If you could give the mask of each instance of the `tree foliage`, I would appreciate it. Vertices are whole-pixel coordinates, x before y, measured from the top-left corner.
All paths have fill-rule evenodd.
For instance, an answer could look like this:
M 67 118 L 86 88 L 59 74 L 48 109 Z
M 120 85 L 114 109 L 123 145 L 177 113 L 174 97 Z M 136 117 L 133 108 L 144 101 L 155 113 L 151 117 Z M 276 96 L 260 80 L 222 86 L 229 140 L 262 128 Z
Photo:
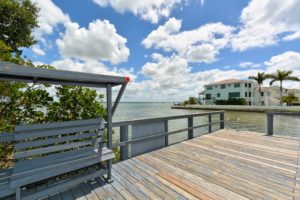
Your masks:
M 293 104 L 294 103 L 298 102 L 299 100 L 299 98 L 297 96 L 296 97 L 294 93 L 289 93 L 288 96 L 283 96 L 283 102 L 284 102 L 289 106 Z
M 262 90 L 261 89 L 262 84 L 263 86 L 263 82 L 269 78 L 270 78 L 271 75 L 267 74 L 263 72 L 259 72 L 258 71 L 257 76 L 250 76 L 249 79 L 256 81 L 259 87 L 259 104 L 262 105 L 261 99 L 261 95 L 260 94 Z
M 300 81 L 300 79 L 298 77 L 292 76 L 293 71 L 286 71 L 276 70 L 278 71 L 274 74 L 270 74 L 269 77 L 270 78 L 272 79 L 270 83 L 271 86 L 274 82 L 280 82 L 280 101 L 282 105 L 283 102 L 283 89 L 282 85 L 283 81 L 288 81 L 286 80 L 293 81 Z
M 0 40 L 4 42 L 10 49 L 10 51 L 16 53 L 21 54 L 20 47 L 29 47 L 36 43 L 36 42 L 32 34 L 34 28 L 38 26 L 37 18 L 39 10 L 36 5 L 29 0 L 1 0 L 0 3 Z
M 197 104 L 197 98 L 195 97 L 189 97 L 189 99 L 183 102 L 183 105 L 193 105 Z
M 216 100 L 215 103 L 217 105 L 247 105 L 247 103 L 246 99 L 242 98 L 230 98 L 227 100 Z

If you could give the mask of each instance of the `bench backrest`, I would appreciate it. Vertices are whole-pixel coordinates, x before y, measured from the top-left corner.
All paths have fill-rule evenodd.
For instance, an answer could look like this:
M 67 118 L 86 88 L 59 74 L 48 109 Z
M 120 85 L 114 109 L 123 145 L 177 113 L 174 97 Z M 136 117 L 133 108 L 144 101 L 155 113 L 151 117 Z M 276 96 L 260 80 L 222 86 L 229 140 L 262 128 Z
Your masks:
M 15 162 L 29 160 L 33 160 L 36 158 L 40 158 L 44 156 L 48 156 L 54 154 L 58 154 L 62 152 L 73 151 L 81 149 L 88 147 L 97 147 L 102 141 L 102 134 L 104 127 L 104 120 L 100 118 L 98 119 L 84 120 L 80 120 L 63 122 L 42 124 L 24 125 L 16 126 L 15 131 L 16 132 L 15 137 L 16 144 L 15 145 L 15 154 L 14 156 Z M 102 149 L 102 145 L 100 144 L 100 145 Z

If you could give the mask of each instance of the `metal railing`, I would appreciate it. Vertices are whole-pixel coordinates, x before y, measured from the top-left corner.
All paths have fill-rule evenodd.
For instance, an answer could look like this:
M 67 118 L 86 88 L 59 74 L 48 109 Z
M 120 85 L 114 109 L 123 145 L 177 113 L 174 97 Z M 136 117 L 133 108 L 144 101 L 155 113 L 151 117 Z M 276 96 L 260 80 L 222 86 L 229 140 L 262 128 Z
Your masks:
M 191 139 L 194 138 L 194 129 L 205 127 L 208 127 L 208 133 L 213 132 L 213 125 L 219 124 L 219 129 L 224 129 L 224 122 L 225 124 L 224 115 L 224 111 L 217 111 L 213 112 L 208 112 L 195 114 L 183 115 L 166 117 L 143 119 L 133 120 L 127 121 L 113 122 L 113 128 L 120 127 L 120 142 L 113 144 L 113 147 L 120 147 L 120 156 L 121 160 L 125 160 L 133 156 L 137 155 L 135 148 L 140 150 L 136 150 L 141 154 L 157 149 L 165 147 L 169 145 L 169 136 L 173 134 L 182 132 L 187 130 L 187 139 Z M 170 131 L 169 130 L 169 121 L 178 119 L 187 119 L 188 127 Z M 194 125 L 194 117 L 208 117 L 208 124 Z M 151 148 L 147 149 L 148 142 L 152 140 L 159 142 L 164 141 L 163 144 L 157 146 L 157 144 L 155 149 Z M 131 152 L 129 152 L 129 145 L 134 145 L 139 143 L 143 143 L 142 150 L 137 146 L 131 146 Z M 135 134 L 138 137 L 131 138 L 129 141 L 129 128 L 131 125 L 131 135 Z M 212 122 L 212 115 L 219 115 L 219 120 Z M 159 130 L 148 131 L 149 125 L 153 127 L 157 127 Z M 142 133 L 141 129 L 149 133 L 146 135 Z M 138 127 L 139 131 L 135 131 L 135 127 Z
M 267 135 L 271 136 L 272 135 L 274 134 L 274 117 L 275 115 L 286 116 L 291 116 L 300 117 L 300 112 L 268 112 L 267 115 Z

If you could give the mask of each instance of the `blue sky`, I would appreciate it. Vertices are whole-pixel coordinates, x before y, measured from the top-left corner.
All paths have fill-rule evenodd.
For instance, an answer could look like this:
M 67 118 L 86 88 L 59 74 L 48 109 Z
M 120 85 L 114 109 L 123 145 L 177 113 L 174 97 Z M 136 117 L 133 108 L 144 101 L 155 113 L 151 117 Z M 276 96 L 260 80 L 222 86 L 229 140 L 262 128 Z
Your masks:
M 203 89 L 203 85 L 211 82 L 229 78 L 237 78 L 244 79 L 261 71 L 272 73 L 278 69 L 293 70 L 296 76 L 300 76 L 300 6 L 300 0 L 248 0 L 153 0 L 79 0 L 70 2 L 66 0 L 34 0 L 41 9 L 39 20 L 40 28 L 36 29 L 34 34 L 39 42 L 32 48 L 24 50 L 24 54 L 37 64 L 41 63 L 54 65 L 58 69 L 127 76 L 132 78 L 125 95 L 125 101 L 179 101 L 191 96 L 195 96 Z M 287 82 L 286 87 L 298 88 L 300 84 Z

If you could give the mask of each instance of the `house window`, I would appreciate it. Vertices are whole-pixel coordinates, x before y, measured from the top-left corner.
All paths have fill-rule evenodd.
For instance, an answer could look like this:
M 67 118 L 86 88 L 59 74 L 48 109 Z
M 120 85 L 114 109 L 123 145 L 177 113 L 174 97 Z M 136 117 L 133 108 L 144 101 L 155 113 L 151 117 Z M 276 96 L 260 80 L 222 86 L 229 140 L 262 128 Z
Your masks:
M 240 96 L 240 92 L 230 92 L 229 94 L 229 98 L 239 98 Z
M 207 86 L 207 90 L 212 90 L 212 86 Z
M 231 87 L 231 84 L 228 84 L 228 87 Z
M 211 100 L 211 94 L 206 94 L 205 98 L 206 96 L 206 100 Z
M 245 83 L 245 87 L 247 87 L 247 83 Z
M 240 83 L 235 83 L 234 86 L 234 88 L 239 88 L 240 87 Z
M 249 82 L 248 87 L 251 88 L 251 83 L 250 84 Z
M 252 104 L 250 100 L 248 103 L 250 106 Z
M 217 97 L 220 97 L 220 93 L 217 93 Z
M 264 96 L 264 92 L 261 92 L 261 96 L 263 97 Z
M 249 97 L 251 97 L 251 92 L 249 92 Z
M 226 87 L 226 85 L 221 85 L 221 89 L 225 89 Z
M 245 97 L 247 97 L 247 92 L 245 92 Z
M 215 89 L 216 88 L 219 86 L 215 85 Z

